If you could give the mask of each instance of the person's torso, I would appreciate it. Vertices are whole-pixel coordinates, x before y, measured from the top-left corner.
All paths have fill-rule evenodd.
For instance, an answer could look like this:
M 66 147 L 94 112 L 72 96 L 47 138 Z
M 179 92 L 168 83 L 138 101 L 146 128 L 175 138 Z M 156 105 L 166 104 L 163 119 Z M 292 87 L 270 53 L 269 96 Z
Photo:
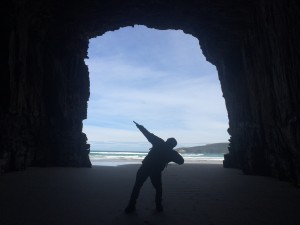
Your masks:
M 153 146 L 150 150 L 148 154 L 144 159 L 142 163 L 143 163 L 144 166 L 150 167 L 156 170 L 162 171 L 170 161 L 171 161 L 169 156 L 170 156 L 173 150 L 169 148 L 164 144 L 166 143 L 160 143 L 158 144 Z

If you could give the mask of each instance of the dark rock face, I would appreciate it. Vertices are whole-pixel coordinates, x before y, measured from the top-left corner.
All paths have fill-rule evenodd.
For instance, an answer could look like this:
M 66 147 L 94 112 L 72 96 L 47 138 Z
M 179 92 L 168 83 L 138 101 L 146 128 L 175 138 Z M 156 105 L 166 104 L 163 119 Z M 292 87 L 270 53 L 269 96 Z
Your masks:
M 300 138 L 299 105 L 300 99 L 299 59 L 300 53 L 299 42 L 300 28 L 298 2 L 294 0 L 283 1 L 279 0 L 227 0 L 186 0 L 182 1 L 156 0 L 151 1 L 129 0 L 125 1 L 111 0 L 60 1 L 12 0 L 6 4 L 5 10 L 1 15 L 5 17 L 2 31 L 1 71 L 0 121 L 1 129 L 0 171 L 18 170 L 31 165 L 90 166 L 88 155 L 89 147 L 86 143 L 86 136 L 82 132 L 82 120 L 86 118 L 87 104 L 89 96 L 89 86 L 88 69 L 84 62 L 86 57 L 89 39 L 118 28 L 138 24 L 158 29 L 180 29 L 198 38 L 205 57 L 217 67 L 228 112 L 230 140 L 229 154 L 225 156 L 224 167 L 233 167 L 243 169 L 244 173 L 269 175 L 283 179 L 291 180 L 299 184 L 300 180 Z
M 237 71 L 231 72 L 238 67 L 231 69 L 230 76 L 226 70 L 235 64 L 224 62 L 225 66 L 220 68 L 220 79 L 227 83 L 222 85 L 227 106 L 230 123 L 229 132 L 231 136 L 230 154 L 225 157 L 224 166 L 241 168 L 245 173 L 270 175 L 282 179 L 292 180 L 299 185 L 300 179 L 299 122 L 299 86 L 299 40 L 295 40 L 299 33 L 299 11 L 292 10 L 299 7 L 294 1 L 261 1 L 253 12 L 255 16 L 251 18 L 251 26 L 245 35 L 241 48 L 240 65 Z
M 11 7 L 10 21 L 7 25 L 7 42 L 3 44 L 6 48 L 6 54 L 1 62 L 2 66 L 5 70 L 1 77 L 1 112 L 0 116 L 1 134 L 0 171 L 20 170 L 28 165 L 91 166 L 88 155 L 90 146 L 86 144 L 86 135 L 82 133 L 82 120 L 86 118 L 87 103 L 89 96 L 89 85 L 88 70 L 83 60 L 88 46 L 88 41 L 70 35 L 65 32 L 56 33 L 51 31 L 52 22 L 48 16 L 40 11 L 42 6 L 24 1 L 16 2 Z

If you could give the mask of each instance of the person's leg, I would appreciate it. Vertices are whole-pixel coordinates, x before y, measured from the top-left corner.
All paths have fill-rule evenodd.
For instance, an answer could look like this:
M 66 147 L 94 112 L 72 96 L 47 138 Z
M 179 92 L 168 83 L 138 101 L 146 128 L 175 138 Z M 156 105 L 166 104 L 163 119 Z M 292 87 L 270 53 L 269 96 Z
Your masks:
M 132 191 L 129 203 L 125 210 L 126 213 L 134 212 L 135 208 L 136 201 L 139 195 L 140 190 L 142 186 L 148 177 L 149 175 L 145 169 L 144 169 L 142 165 L 137 172 L 136 177 L 135 183 L 133 188 Z
M 162 185 L 161 172 L 158 172 L 150 175 L 151 182 L 156 190 L 156 194 L 155 198 L 156 208 L 158 211 L 163 211 L 162 202 Z

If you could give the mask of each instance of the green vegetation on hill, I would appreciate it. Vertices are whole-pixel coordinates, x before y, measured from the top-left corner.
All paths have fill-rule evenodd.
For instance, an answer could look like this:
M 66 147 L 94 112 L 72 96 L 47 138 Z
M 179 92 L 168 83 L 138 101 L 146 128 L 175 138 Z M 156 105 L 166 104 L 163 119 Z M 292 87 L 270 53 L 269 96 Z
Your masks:
M 215 143 L 213 144 L 208 144 L 203 146 L 187 147 L 176 148 L 175 150 L 181 153 L 205 153 L 220 154 L 224 154 L 228 153 L 228 149 L 229 143 Z

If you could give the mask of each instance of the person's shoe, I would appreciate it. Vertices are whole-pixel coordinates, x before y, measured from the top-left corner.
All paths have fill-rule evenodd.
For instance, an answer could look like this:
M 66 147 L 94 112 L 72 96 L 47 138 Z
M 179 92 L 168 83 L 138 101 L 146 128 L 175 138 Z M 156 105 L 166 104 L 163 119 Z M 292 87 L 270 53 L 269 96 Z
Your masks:
M 161 204 L 157 204 L 159 205 L 156 205 L 156 211 L 161 212 L 163 212 L 163 206 Z
M 135 210 L 135 205 L 131 205 L 129 204 L 125 209 L 125 213 L 128 214 L 133 213 Z

